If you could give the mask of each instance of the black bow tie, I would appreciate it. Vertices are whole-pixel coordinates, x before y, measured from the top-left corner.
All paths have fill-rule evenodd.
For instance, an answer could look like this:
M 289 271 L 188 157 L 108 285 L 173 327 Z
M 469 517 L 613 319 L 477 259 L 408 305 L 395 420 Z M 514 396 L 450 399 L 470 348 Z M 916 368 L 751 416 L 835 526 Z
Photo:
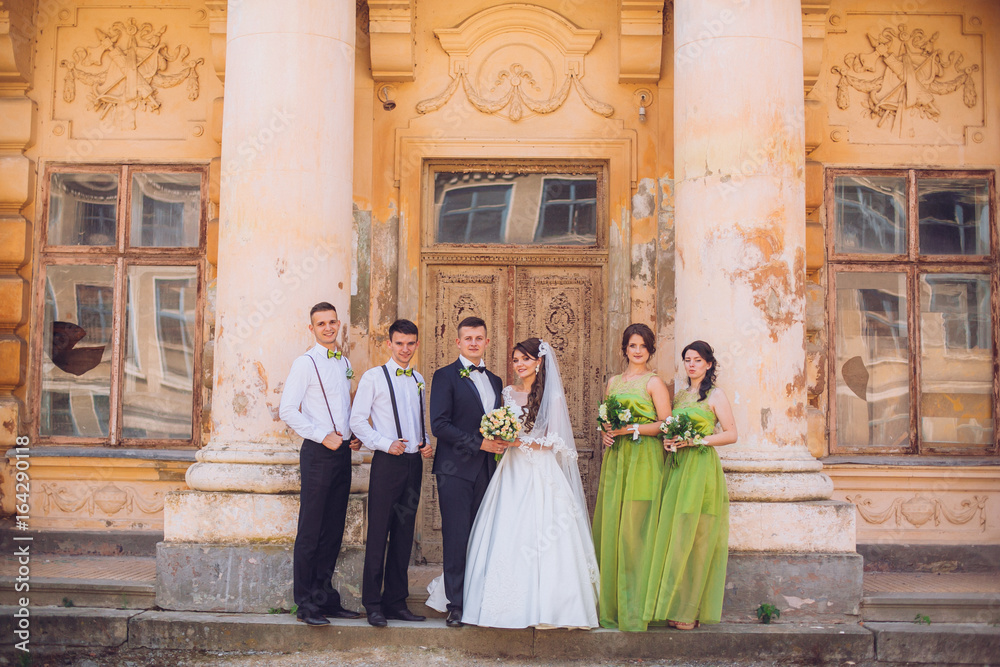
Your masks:
M 471 365 L 468 367 L 470 371 L 479 371 L 485 373 L 487 369 L 485 365 L 477 366 Z

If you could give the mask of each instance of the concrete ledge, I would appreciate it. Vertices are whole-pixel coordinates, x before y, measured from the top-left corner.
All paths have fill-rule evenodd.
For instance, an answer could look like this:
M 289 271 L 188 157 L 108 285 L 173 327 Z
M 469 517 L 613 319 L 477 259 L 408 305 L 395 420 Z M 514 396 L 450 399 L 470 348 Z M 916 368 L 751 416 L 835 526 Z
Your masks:
M 856 625 L 830 625 L 823 627 L 777 624 L 773 625 L 719 624 L 685 632 L 655 627 L 644 633 L 627 633 L 603 629 L 587 632 L 560 630 L 545 630 L 535 632 L 535 657 L 548 660 L 579 659 L 657 659 L 713 661 L 748 660 L 771 661 L 775 664 L 839 664 L 845 660 L 858 662 L 875 658 L 871 633 Z
M 881 593 L 866 595 L 862 601 L 862 617 L 865 621 L 878 622 L 912 622 L 917 615 L 925 615 L 932 619 L 932 623 L 970 623 L 993 624 L 1000 623 L 1000 593 Z
M 780 609 L 782 621 L 797 622 L 847 623 L 859 621 L 859 608 L 863 590 L 863 560 L 859 554 L 823 554 L 730 552 L 729 558 L 722 620 L 728 622 L 757 623 L 756 610 L 761 603 L 772 603 Z
M 979 572 L 1000 574 L 1000 545 L 935 544 L 897 544 L 859 543 L 856 550 L 865 558 L 865 570 L 871 572 Z
M 853 504 L 841 501 L 825 500 L 821 501 L 778 502 L 730 502 L 730 516 L 729 551 L 804 553 L 856 553 L 856 510 Z
M 30 583 L 30 598 L 32 607 L 52 606 L 61 607 L 65 598 L 70 599 L 75 607 L 96 607 L 120 609 L 144 610 L 154 606 L 155 591 L 153 584 L 137 583 L 125 583 L 115 580 L 46 577 L 32 577 Z M 15 605 L 23 594 L 14 591 L 14 579 L 10 577 L 0 577 L 0 605 Z
M 107 556 L 130 556 L 151 557 L 155 555 L 155 545 L 163 539 L 163 531 L 121 531 L 117 530 L 99 531 L 82 531 L 53 530 L 32 532 L 33 540 L 31 550 L 33 554 L 47 553 L 62 555 Z M 2 521 L 0 525 L 0 548 L 5 554 L 14 553 L 16 542 L 12 540 L 15 534 L 11 521 Z
M 128 623 L 130 618 L 142 612 L 132 610 L 47 607 L 29 607 L 30 635 L 30 646 L 44 645 L 72 647 L 114 647 L 124 645 L 129 639 Z M 20 640 L 13 634 L 16 627 L 14 615 L 17 607 L 5 606 L 0 608 L 0 645 L 11 645 Z
M 156 605 L 164 609 L 174 610 L 216 612 L 266 613 L 273 608 L 289 609 L 293 606 L 292 589 L 293 581 L 292 544 L 262 544 L 252 545 L 198 544 L 163 542 L 157 545 L 156 582 Z M 341 551 L 333 582 L 341 593 L 343 604 L 349 608 L 358 608 L 360 604 L 360 586 L 364 555 L 364 547 L 344 546 Z
M 919 625 L 912 623 L 867 623 L 866 627 L 874 633 L 876 653 L 879 662 L 902 662 L 937 665 L 950 664 L 990 665 L 997 664 L 1000 653 L 1000 628 L 980 625 L 946 624 Z
M 387 628 L 371 628 L 365 619 L 332 621 L 331 626 L 313 628 L 297 622 L 291 614 L 262 615 L 228 614 L 189 614 L 173 612 L 145 612 L 131 623 L 129 646 L 159 649 L 196 649 L 218 651 L 264 650 L 287 653 L 312 650 L 331 651 L 383 646 L 444 648 L 499 657 L 528 657 L 532 656 L 533 630 L 503 630 L 467 627 L 460 629 L 447 628 L 442 620 L 431 620 L 421 623 L 393 623 Z

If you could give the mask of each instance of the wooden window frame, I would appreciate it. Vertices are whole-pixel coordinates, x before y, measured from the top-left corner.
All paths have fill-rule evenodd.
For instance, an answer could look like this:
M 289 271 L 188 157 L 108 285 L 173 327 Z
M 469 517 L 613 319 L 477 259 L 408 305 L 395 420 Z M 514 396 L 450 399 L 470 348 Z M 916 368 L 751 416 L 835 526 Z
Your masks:
M 205 163 L 165 164 L 142 163 L 88 164 L 54 163 L 45 166 L 41 192 L 42 199 L 34 301 L 33 334 L 30 348 L 32 375 L 35 381 L 29 396 L 32 418 L 30 429 L 33 443 L 45 445 L 81 445 L 154 449 L 158 448 L 195 449 L 201 445 L 200 416 L 203 404 L 201 387 L 205 292 L 209 167 Z M 126 438 L 122 436 L 122 405 L 125 369 L 124 322 L 128 298 L 128 268 L 132 266 L 189 266 L 196 269 L 196 291 L 191 414 L 192 436 L 186 439 Z M 46 279 L 48 266 L 100 265 L 113 267 L 114 306 L 111 338 L 110 417 L 107 437 L 41 435 L 42 364 L 44 335 Z M 131 183 L 133 173 L 195 173 L 201 176 L 198 245 L 189 247 L 130 247 Z M 59 173 L 118 173 L 119 181 L 115 244 L 107 246 L 48 246 L 50 191 L 52 176 Z
M 422 175 L 424 192 L 434 193 L 434 175 L 441 172 L 496 172 L 536 173 L 551 177 L 564 174 L 593 175 L 596 179 L 596 239 L 593 245 L 537 243 L 533 241 L 527 244 L 493 243 L 446 243 L 437 241 L 437 234 L 434 196 L 426 197 L 421 204 L 425 223 L 421 232 L 421 252 L 425 254 L 472 253 L 492 253 L 498 256 L 511 253 L 547 256 L 557 252 L 566 252 L 582 256 L 607 257 L 610 241 L 607 227 L 609 222 L 608 191 L 610 184 L 609 166 L 606 161 L 583 160 L 568 158 L 564 160 L 542 159 L 538 160 L 504 159 L 489 161 L 477 158 L 466 161 L 446 160 L 429 160 L 424 162 Z
M 879 169 L 832 168 L 826 170 L 825 182 L 827 279 L 828 385 L 829 448 L 831 454 L 971 455 L 997 455 L 1000 451 L 1000 390 L 1000 332 L 1000 235 L 998 231 L 996 179 L 993 170 Z M 905 447 L 843 446 L 837 440 L 836 283 L 838 274 L 854 272 L 904 273 L 906 277 L 909 386 L 910 395 L 909 442 Z M 990 286 L 991 335 L 993 422 L 993 441 L 985 446 L 962 447 L 960 443 L 923 443 L 920 438 L 921 412 L 921 385 L 920 276 L 927 273 L 954 273 L 987 275 Z M 835 180 L 841 176 L 904 176 L 905 180 L 907 251 L 906 255 L 879 255 L 868 253 L 838 253 L 835 248 L 837 225 L 835 191 Z M 919 253 L 919 224 L 917 178 L 987 179 L 989 192 L 989 254 L 977 256 L 923 255 Z

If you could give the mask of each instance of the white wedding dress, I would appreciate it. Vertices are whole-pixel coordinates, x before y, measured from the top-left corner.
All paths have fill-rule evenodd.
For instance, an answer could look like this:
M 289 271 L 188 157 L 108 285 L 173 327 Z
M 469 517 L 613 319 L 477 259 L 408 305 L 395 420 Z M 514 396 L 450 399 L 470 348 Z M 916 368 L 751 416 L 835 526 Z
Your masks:
M 546 412 L 559 415 L 546 418 L 544 405 L 531 432 L 520 436 L 523 442 L 539 447 L 509 448 L 503 456 L 488 487 L 471 531 L 466 568 L 462 617 L 464 623 L 497 628 L 598 628 L 597 602 L 599 575 L 588 514 L 576 462 L 576 451 L 560 382 L 551 399 L 562 399 Z M 430 584 L 428 605 L 443 612 L 448 604 L 440 577 Z M 504 403 L 520 415 L 528 395 L 507 387 L 503 390 Z M 546 395 L 558 375 L 550 350 L 547 371 Z

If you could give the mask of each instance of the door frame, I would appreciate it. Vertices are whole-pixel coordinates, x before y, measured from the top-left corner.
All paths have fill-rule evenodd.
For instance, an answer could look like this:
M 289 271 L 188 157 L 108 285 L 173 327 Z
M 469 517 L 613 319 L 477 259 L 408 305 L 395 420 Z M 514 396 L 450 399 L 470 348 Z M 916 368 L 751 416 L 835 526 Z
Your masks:
M 631 223 L 630 219 L 631 197 L 636 185 L 635 132 L 619 128 L 609 136 L 551 139 L 436 138 L 409 135 L 406 131 L 397 131 L 394 170 L 394 179 L 399 188 L 399 214 L 397 268 L 398 317 L 418 320 L 422 313 L 421 296 L 424 292 L 424 256 L 434 250 L 423 245 L 424 187 L 431 164 L 435 162 L 469 162 L 476 163 L 508 161 L 518 162 L 539 161 L 554 163 L 602 163 L 606 169 L 607 225 L 606 261 L 607 265 L 607 308 L 605 352 L 605 368 L 612 369 L 620 354 L 615 333 L 622 331 L 631 322 Z M 577 254 L 573 253 L 572 263 L 580 263 Z M 516 251 L 521 257 L 526 254 L 523 248 Z M 546 253 L 544 246 L 537 252 Z

